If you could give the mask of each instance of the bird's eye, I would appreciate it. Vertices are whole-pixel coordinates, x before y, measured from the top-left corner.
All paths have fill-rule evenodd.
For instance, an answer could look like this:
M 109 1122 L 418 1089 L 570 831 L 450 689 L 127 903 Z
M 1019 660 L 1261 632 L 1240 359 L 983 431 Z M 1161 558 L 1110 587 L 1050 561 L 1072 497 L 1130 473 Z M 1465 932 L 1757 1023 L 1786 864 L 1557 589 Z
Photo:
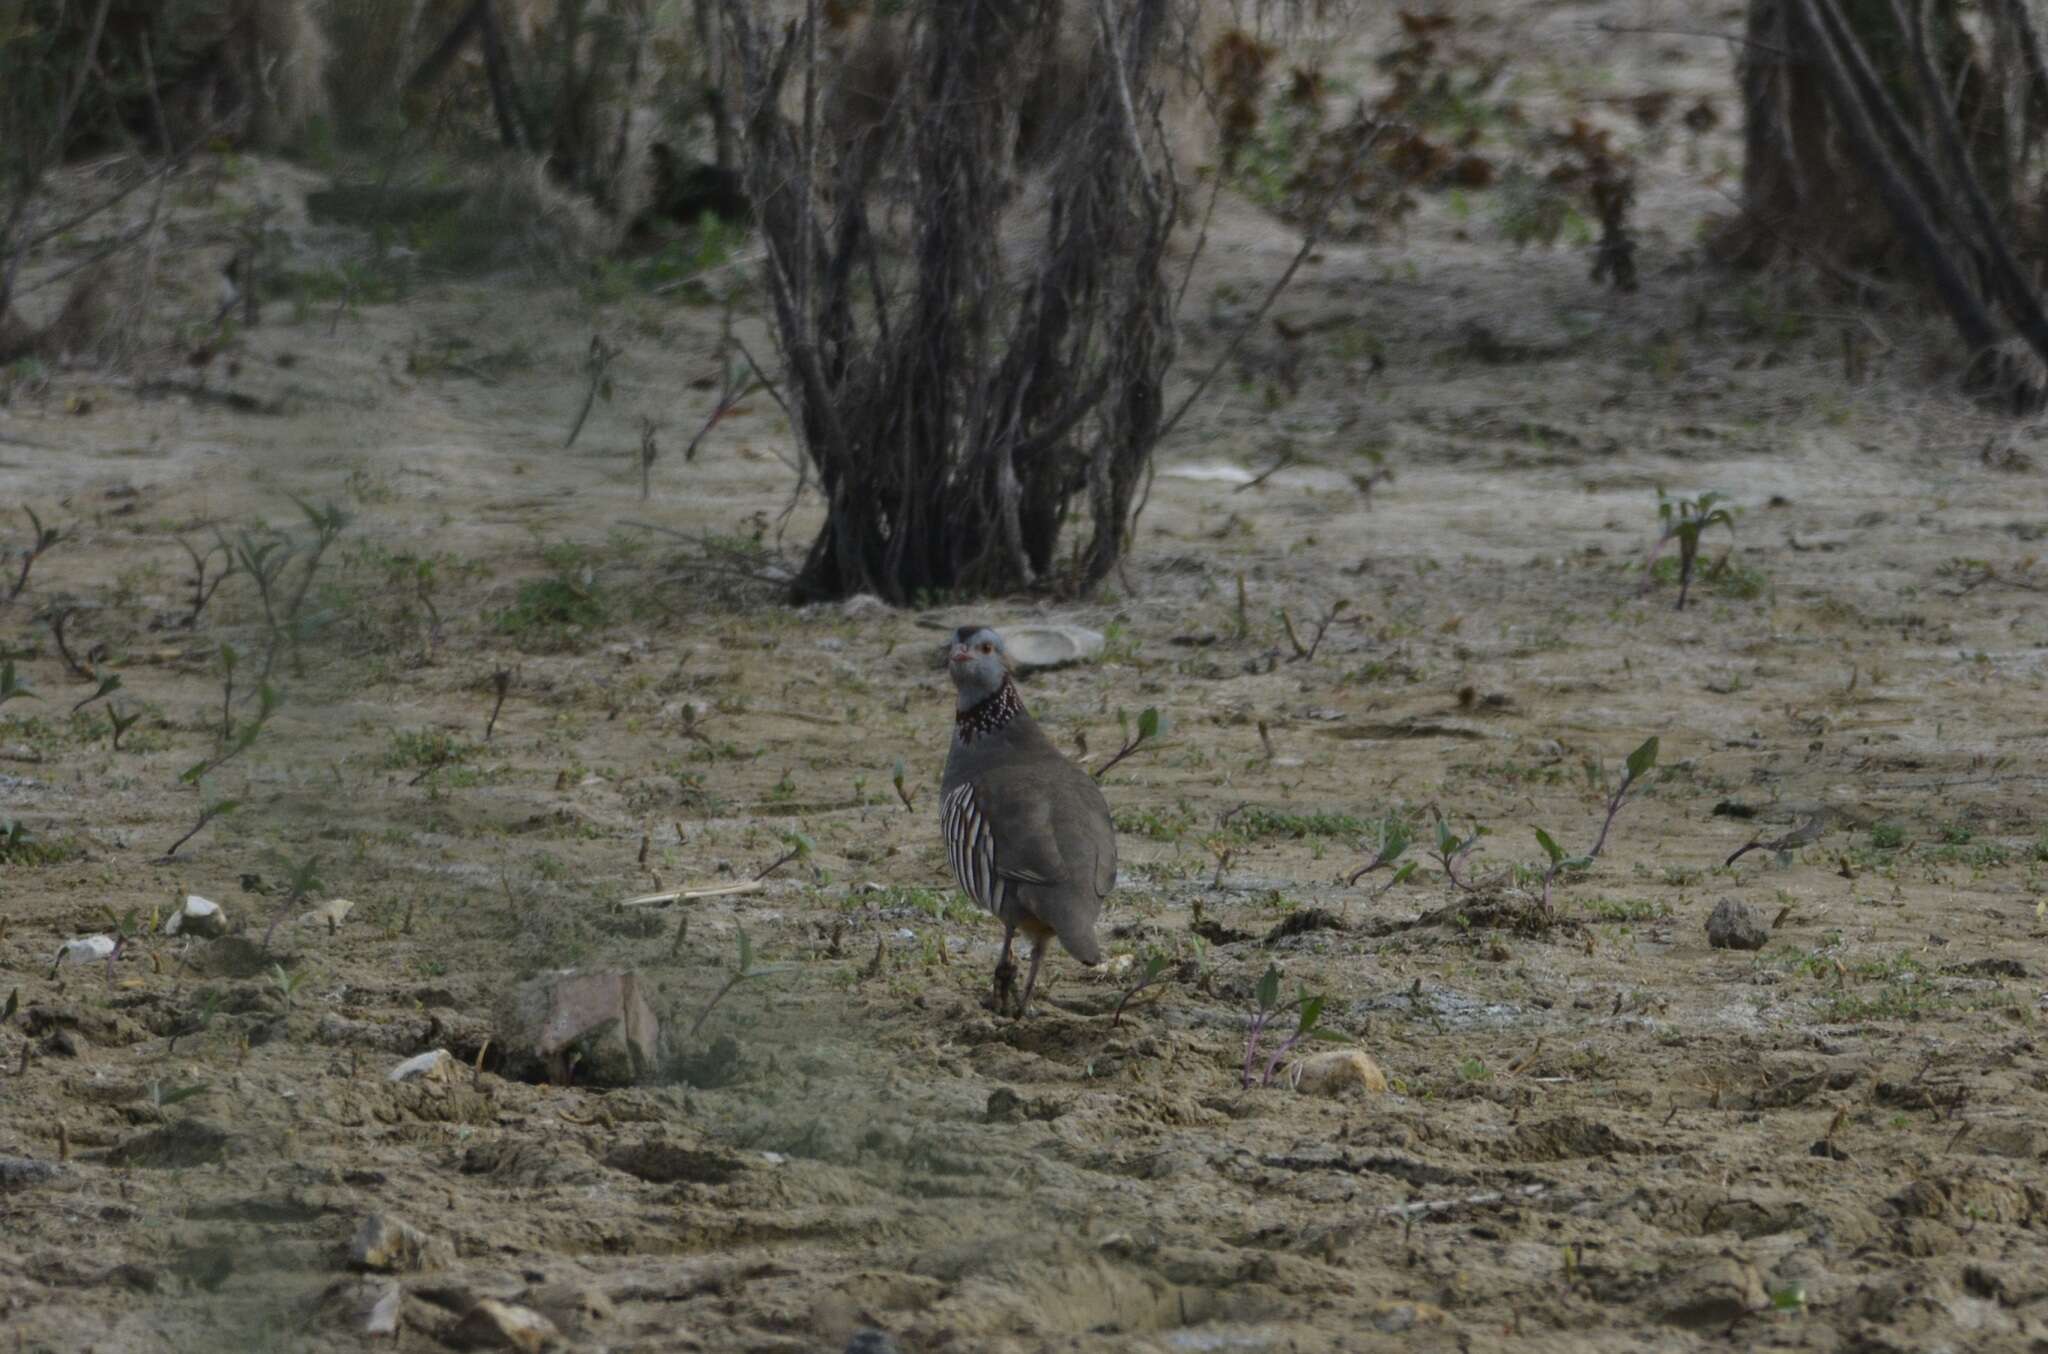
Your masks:
M 994 648 L 991 644 L 984 642 L 980 647 L 980 652 L 985 655 L 992 654 Z

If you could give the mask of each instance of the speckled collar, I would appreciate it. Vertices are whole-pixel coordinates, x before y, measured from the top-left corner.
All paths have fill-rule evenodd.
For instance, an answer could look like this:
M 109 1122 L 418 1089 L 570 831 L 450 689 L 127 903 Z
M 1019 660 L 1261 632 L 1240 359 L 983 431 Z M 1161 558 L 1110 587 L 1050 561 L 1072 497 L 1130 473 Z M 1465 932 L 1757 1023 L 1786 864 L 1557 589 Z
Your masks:
M 1006 675 L 999 689 L 969 709 L 958 711 L 956 715 L 956 740 L 970 744 L 976 737 L 997 733 L 1024 712 L 1024 706 L 1012 680 Z

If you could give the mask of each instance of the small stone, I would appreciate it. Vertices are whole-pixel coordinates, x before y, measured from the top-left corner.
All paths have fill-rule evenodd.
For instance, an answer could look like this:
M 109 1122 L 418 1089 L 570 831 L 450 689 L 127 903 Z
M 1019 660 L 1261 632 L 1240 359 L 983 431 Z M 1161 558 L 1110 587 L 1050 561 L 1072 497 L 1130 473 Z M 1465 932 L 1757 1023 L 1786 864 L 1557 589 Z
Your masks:
M 160 929 L 164 935 L 181 935 L 203 938 L 216 938 L 227 933 L 227 918 L 218 904 L 198 895 L 186 895 L 181 907 L 165 919 Z
M 444 1267 L 452 1261 L 452 1249 L 447 1242 L 430 1236 L 402 1220 L 385 1214 L 370 1214 L 361 1225 L 350 1244 L 350 1265 L 354 1268 L 384 1273 L 425 1272 Z
M 30 1158 L 0 1155 L 0 1187 L 12 1188 L 47 1182 L 64 1173 L 67 1168 L 57 1163 Z
M 560 1338 L 560 1331 L 548 1318 L 528 1308 L 490 1298 L 479 1300 L 448 1334 L 447 1342 L 461 1349 L 506 1349 L 536 1354 Z
M 498 1010 L 495 1035 L 506 1056 L 505 1075 L 519 1078 L 529 1071 L 543 1071 L 555 1084 L 566 1084 L 573 1078 L 582 1084 L 622 1086 L 641 1082 L 654 1071 L 659 1045 L 659 1024 L 644 995 L 640 978 L 632 972 L 578 973 L 568 970 L 544 973 L 513 990 Z
M 900 1347 L 889 1333 L 875 1328 L 863 1328 L 854 1334 L 845 1348 L 845 1354 L 901 1354 Z
M 387 1081 L 396 1082 L 419 1080 L 445 1081 L 449 1078 L 455 1065 L 454 1057 L 445 1049 L 434 1049 L 407 1059 L 396 1066 L 387 1075 Z
M 321 1296 L 319 1305 L 326 1320 L 368 1336 L 388 1336 L 396 1334 L 402 1307 L 403 1291 L 398 1281 L 386 1278 L 356 1277 L 336 1281 Z
M 313 926 L 331 932 L 337 929 L 353 909 L 355 903 L 346 899 L 333 899 L 300 915 L 296 923 L 301 926 Z
M 1092 660 L 1102 654 L 1106 641 L 1102 633 L 1081 627 L 1065 625 L 1022 625 L 1001 629 L 1003 640 L 1013 666 L 1019 672 L 1044 670 Z
M 1746 1315 L 1770 1306 L 1770 1298 L 1754 1265 L 1725 1253 L 1680 1279 L 1674 1286 L 1672 1297 L 1664 1304 L 1663 1319 L 1668 1323 L 1691 1328 L 1724 1329 Z
M 1352 1086 L 1374 1095 L 1388 1091 L 1388 1081 L 1383 1071 L 1372 1058 L 1361 1050 L 1341 1049 L 1312 1054 L 1293 1063 L 1286 1074 L 1289 1082 L 1296 1091 L 1306 1094 L 1338 1095 Z
M 1718 902 L 1705 926 L 1710 947 L 1743 950 L 1760 950 L 1768 942 L 1769 932 L 1745 903 L 1732 898 L 1723 898 Z
M 116 953 L 117 943 L 113 937 L 104 933 L 67 940 L 61 944 L 55 956 L 55 964 L 60 966 L 104 961 Z
M 616 1309 L 608 1296 L 600 1290 L 586 1285 L 560 1283 L 527 1290 L 521 1297 L 522 1303 L 541 1313 L 563 1330 L 580 1333 L 614 1318 Z
M 1441 1308 L 1426 1302 L 1398 1300 L 1380 1301 L 1373 1307 L 1370 1318 L 1374 1327 L 1384 1333 L 1399 1333 L 1425 1326 L 1438 1326 L 1447 1322 L 1447 1315 Z

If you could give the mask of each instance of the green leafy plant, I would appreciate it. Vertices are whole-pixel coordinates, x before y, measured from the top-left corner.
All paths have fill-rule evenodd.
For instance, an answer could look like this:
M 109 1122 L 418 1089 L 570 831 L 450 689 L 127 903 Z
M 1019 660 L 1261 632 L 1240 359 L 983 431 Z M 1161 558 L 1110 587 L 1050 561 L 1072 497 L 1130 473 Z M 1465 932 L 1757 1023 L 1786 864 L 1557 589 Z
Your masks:
M 1541 904 L 1546 914 L 1552 910 L 1551 891 L 1553 882 L 1560 874 L 1587 868 L 1592 862 L 1592 856 L 1567 857 L 1565 851 L 1545 829 L 1536 826 L 1532 831 L 1549 862 L 1541 875 Z
M 1156 984 L 1170 967 L 1171 960 L 1165 953 L 1155 950 L 1148 954 L 1134 982 L 1121 993 L 1113 1014 L 1112 1027 L 1117 1027 L 1128 1004 L 1142 992 Z
M 296 862 L 277 850 L 269 854 L 270 861 L 285 874 L 285 882 L 279 908 L 266 929 L 262 946 L 265 951 L 269 950 L 276 929 L 287 911 L 308 901 L 314 892 L 327 887 L 318 873 L 321 858 L 317 853 Z
M 120 748 L 121 737 L 141 719 L 142 713 L 139 709 L 125 714 L 119 707 L 110 704 L 108 716 L 112 731 L 112 748 L 117 752 Z
M 100 679 L 97 689 L 74 704 L 72 711 L 75 715 L 86 706 L 121 689 L 123 682 L 120 674 L 115 673 Z
M 61 541 L 63 534 L 58 528 L 46 527 L 32 508 L 24 505 L 23 512 L 30 518 L 32 525 L 31 543 L 21 550 L 19 571 L 5 599 L 11 605 L 26 588 L 33 565 L 42 555 Z
M 209 1083 L 194 1083 L 179 1087 L 170 1087 L 159 1081 L 152 1081 L 150 1088 L 150 1103 L 160 1119 L 165 1117 L 164 1112 L 171 1107 L 204 1094 L 209 1090 Z
M 224 676 L 223 721 L 217 748 L 214 754 L 189 767 L 180 777 L 181 783 L 196 784 L 206 775 L 238 757 L 254 744 L 282 702 L 281 694 L 266 681 L 259 685 L 257 692 L 258 708 L 254 715 L 238 722 L 232 715 L 233 677 L 236 662 L 233 647 L 223 644 L 222 649 L 222 664 Z
M 738 953 L 736 968 L 701 1011 L 689 1029 L 689 1037 L 694 1038 L 717 1005 L 735 988 L 748 981 L 788 971 L 795 966 L 787 964 L 755 964 L 752 942 L 743 928 L 736 925 Z
M 186 629 L 195 628 L 202 614 L 220 585 L 237 571 L 235 548 L 216 530 L 214 544 L 203 552 L 186 540 L 179 538 L 179 543 L 191 559 L 193 566 L 192 601 L 183 623 Z M 222 563 L 219 571 L 209 575 L 209 570 L 216 555 L 221 557 Z
M 1490 829 L 1481 824 L 1474 824 L 1470 833 L 1461 837 L 1451 828 L 1447 820 L 1439 818 L 1435 825 L 1435 845 L 1428 853 L 1437 863 L 1448 881 L 1457 887 L 1469 891 L 1476 887 L 1473 883 L 1458 876 L 1457 869 L 1459 862 L 1477 850 L 1483 838 L 1490 834 Z
M 1721 506 L 1724 496 L 1714 492 L 1703 492 L 1696 498 L 1670 497 L 1660 490 L 1658 508 L 1662 531 L 1645 566 L 1647 587 L 1649 569 L 1665 546 L 1676 541 L 1679 553 L 1679 593 L 1675 609 L 1684 610 L 1704 533 L 1714 526 L 1721 526 L 1734 536 L 1733 510 Z
M 1127 733 L 1120 750 L 1093 772 L 1094 778 L 1099 781 L 1115 766 L 1138 750 L 1143 745 L 1161 735 L 1165 728 L 1165 722 L 1156 707 L 1146 707 L 1139 715 L 1133 730 L 1123 709 L 1118 711 L 1119 726 Z
M 179 849 L 216 819 L 232 812 L 239 807 L 239 799 L 224 799 L 201 805 L 194 826 L 168 849 L 162 859 L 167 861 L 175 856 Z
M 1598 837 L 1586 857 L 1589 862 L 1601 854 L 1611 828 L 1629 792 L 1656 766 L 1660 748 L 1660 738 L 1652 736 L 1630 753 L 1625 763 L 1623 777 L 1607 801 L 1605 817 Z
M 197 995 L 193 1012 L 169 1037 L 166 1049 L 166 1056 L 174 1053 L 177 1041 L 185 1036 L 202 1034 L 210 1028 L 224 1008 L 224 997 L 218 989 L 208 988 Z
M 1270 964 L 1253 991 L 1256 1005 L 1249 1018 L 1246 1048 L 1241 1073 L 1241 1085 L 1247 1089 L 1253 1087 L 1255 1068 L 1258 1072 L 1256 1085 L 1269 1086 L 1286 1056 L 1299 1044 L 1310 1039 L 1341 1040 L 1342 1036 L 1321 1027 L 1320 1019 L 1327 997 L 1299 989 L 1296 997 L 1283 1003 L 1280 998 L 1282 975 L 1277 966 Z M 1296 1029 L 1266 1054 L 1263 1067 L 1259 1067 L 1262 1043 L 1270 1027 L 1290 1013 L 1296 1017 Z
M 11 699 L 21 698 L 40 699 L 39 695 L 18 679 L 14 660 L 10 658 L 0 662 L 0 705 Z
M 1353 872 L 1346 880 L 1346 887 L 1355 887 L 1365 875 L 1381 869 L 1389 869 L 1393 872 L 1388 880 L 1377 892 L 1382 894 L 1411 877 L 1418 866 L 1418 862 L 1399 860 L 1415 840 L 1413 829 L 1391 812 L 1380 821 L 1375 840 L 1361 844 L 1370 847 L 1373 853 L 1367 863 Z

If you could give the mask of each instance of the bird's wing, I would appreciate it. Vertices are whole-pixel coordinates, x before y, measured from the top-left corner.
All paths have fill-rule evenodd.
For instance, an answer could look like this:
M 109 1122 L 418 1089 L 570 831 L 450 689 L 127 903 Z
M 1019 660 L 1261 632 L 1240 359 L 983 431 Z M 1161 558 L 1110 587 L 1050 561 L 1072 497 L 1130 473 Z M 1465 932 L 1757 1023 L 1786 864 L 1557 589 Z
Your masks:
M 994 871 L 1003 878 L 1036 885 L 1091 885 L 1098 896 L 1106 895 L 1115 882 L 1115 839 L 1106 804 L 1087 773 L 1064 763 L 1055 768 L 1017 768 L 995 771 L 979 779 L 977 802 L 993 827 L 998 844 Z

